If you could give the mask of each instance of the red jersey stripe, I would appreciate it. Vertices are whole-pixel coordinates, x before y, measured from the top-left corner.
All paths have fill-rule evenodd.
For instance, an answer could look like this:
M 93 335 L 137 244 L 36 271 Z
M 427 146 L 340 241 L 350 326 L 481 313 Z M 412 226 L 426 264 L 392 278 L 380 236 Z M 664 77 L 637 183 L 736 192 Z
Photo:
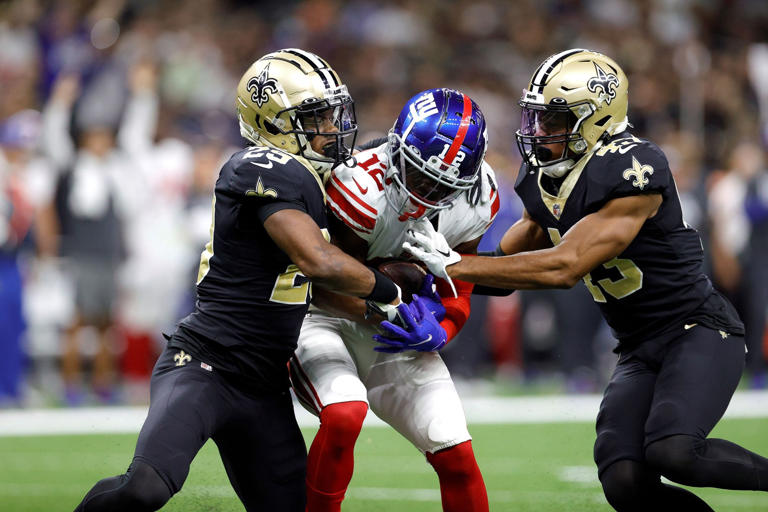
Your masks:
M 343 221 L 347 226 L 356 231 L 363 233 L 371 233 L 371 231 L 364 228 L 354 223 L 341 211 L 336 208 L 333 204 L 329 202 L 328 205 L 331 210 L 337 218 Z
M 369 211 L 375 215 L 377 214 L 377 210 L 366 203 L 358 197 L 348 188 L 338 178 L 335 174 L 332 174 L 332 178 L 328 185 L 331 187 L 336 187 L 342 191 L 365 209 Z
M 329 205 L 343 212 L 344 216 L 356 223 L 363 228 L 372 230 L 376 222 L 376 218 L 372 217 L 356 208 L 339 190 L 333 187 L 328 187 L 326 191 L 327 193 L 327 201 Z
M 491 220 L 493 220 L 498 212 L 500 208 L 500 198 L 498 192 L 499 191 L 492 191 L 491 194 L 495 194 L 495 197 L 493 197 L 491 208 Z

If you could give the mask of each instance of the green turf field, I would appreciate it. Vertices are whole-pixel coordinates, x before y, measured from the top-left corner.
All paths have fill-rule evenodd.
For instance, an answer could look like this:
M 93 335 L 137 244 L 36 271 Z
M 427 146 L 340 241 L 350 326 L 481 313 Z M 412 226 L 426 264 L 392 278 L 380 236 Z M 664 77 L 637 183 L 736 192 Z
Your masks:
M 593 427 L 591 423 L 561 423 L 555 424 L 479 425 L 471 427 L 478 461 L 485 477 L 492 511 L 598 512 L 611 510 L 603 499 L 591 458 Z M 133 451 L 136 434 L 126 435 L 85 435 L 0 438 L 0 510 L 10 512 L 42 512 L 71 511 L 90 486 L 100 478 L 123 472 Z M 356 449 L 356 471 L 343 509 L 347 512 L 428 512 L 441 510 L 436 476 L 420 454 L 389 428 L 367 427 L 362 433 Z M 185 488 L 161 510 L 183 512 L 226 512 L 243 510 L 228 483 L 214 445 L 210 442 L 196 458 Z M 731 419 L 723 421 L 714 434 L 730 439 L 763 454 L 768 453 L 768 419 Z M 697 491 L 718 511 L 755 512 L 768 510 L 768 493 L 704 489 Z M 304 432 L 310 438 L 315 431 L 308 429 Z

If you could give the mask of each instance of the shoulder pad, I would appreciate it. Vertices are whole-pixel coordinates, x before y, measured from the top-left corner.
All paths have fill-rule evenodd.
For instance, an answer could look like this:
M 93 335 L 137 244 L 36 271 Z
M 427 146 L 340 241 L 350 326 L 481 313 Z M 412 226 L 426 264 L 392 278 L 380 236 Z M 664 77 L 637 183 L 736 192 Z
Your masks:
M 652 142 L 629 136 L 624 138 L 614 139 L 596 151 L 585 169 L 590 183 L 588 202 L 605 202 L 616 197 L 654 193 L 663 193 L 669 186 L 672 180 L 668 162 L 662 151 Z
M 216 186 L 222 186 L 232 195 L 265 200 L 281 200 L 290 201 L 297 200 L 309 193 L 323 192 L 322 180 L 309 163 L 297 156 L 277 149 L 263 146 L 254 146 L 235 153 L 225 165 L 222 171 L 221 182 Z
M 327 204 L 332 213 L 352 229 L 359 233 L 367 234 L 372 232 L 375 226 L 379 210 L 386 206 L 383 188 L 384 173 L 377 174 L 371 169 L 378 169 L 378 165 L 369 165 L 367 170 L 358 163 L 356 167 L 338 166 L 332 171 L 326 184 Z M 369 151 L 358 154 L 365 159 Z

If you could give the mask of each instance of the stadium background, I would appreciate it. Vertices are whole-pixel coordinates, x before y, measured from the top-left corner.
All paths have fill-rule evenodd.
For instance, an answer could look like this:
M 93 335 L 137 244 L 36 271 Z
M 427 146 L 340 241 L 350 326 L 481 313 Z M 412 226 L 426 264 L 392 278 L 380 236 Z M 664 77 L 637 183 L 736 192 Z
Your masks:
M 362 142 L 387 132 L 404 101 L 417 91 L 442 85 L 463 90 L 479 103 L 490 123 L 488 157 L 501 183 L 502 211 L 480 247 L 491 250 L 522 208 L 511 189 L 520 160 L 513 136 L 520 118 L 516 101 L 535 67 L 547 56 L 564 48 L 581 47 L 602 51 L 620 62 L 630 79 L 630 119 L 637 135 L 655 140 L 667 154 L 679 188 L 686 220 L 702 233 L 710 275 L 739 308 L 748 330 L 750 351 L 742 389 L 758 417 L 764 416 L 766 377 L 765 315 L 768 297 L 768 172 L 765 159 L 768 127 L 768 3 L 761 0 L 535 0 L 263 1 L 58 1 L 20 0 L 0 2 L 0 322 L 0 423 L 6 435 L 18 435 L 15 413 L 45 409 L 69 412 L 84 431 L 93 432 L 96 423 L 83 407 L 106 406 L 106 411 L 147 404 L 147 379 L 162 337 L 190 307 L 200 250 L 208 238 L 211 187 L 222 159 L 241 145 L 233 107 L 236 82 L 251 62 L 268 51 L 295 46 L 320 54 L 337 70 L 355 99 Z M 581 441 L 569 447 L 589 476 L 591 408 L 613 366 L 612 337 L 582 285 L 572 290 L 516 293 L 507 298 L 475 298 L 469 325 L 443 352 L 464 398 L 473 405 L 490 396 L 567 394 L 567 401 L 555 403 L 567 421 L 579 421 Z M 0 438 L 0 452 L 12 461 L 0 475 L 0 496 L 11 499 L 11 487 L 35 472 L 35 460 L 17 437 Z M 118 458 L 105 440 L 104 456 L 114 465 L 86 477 L 67 493 L 71 502 L 98 477 L 122 471 L 132 448 L 129 435 Z M 94 288 L 89 309 L 103 312 L 97 326 L 78 323 L 73 278 L 78 277 Z M 48 437 L 27 442 L 62 457 L 39 462 L 50 468 L 69 460 L 63 448 L 74 441 Z M 725 420 L 741 436 L 759 442 L 765 419 Z M 60 227 L 78 217 L 88 219 L 74 240 L 59 237 Z M 517 464 L 514 450 L 486 469 L 478 456 L 489 483 L 502 465 Z M 487 435 L 501 445 L 523 427 L 512 426 Z M 730 492 L 728 506 L 750 511 L 748 500 Z M 586 415 L 568 408 L 582 393 L 588 399 Z M 104 159 L 88 159 L 86 154 L 102 151 Z M 30 436 L 38 428 L 22 422 Z M 114 146 L 107 133 L 119 133 Z M 46 422 L 64 424 L 60 416 Z

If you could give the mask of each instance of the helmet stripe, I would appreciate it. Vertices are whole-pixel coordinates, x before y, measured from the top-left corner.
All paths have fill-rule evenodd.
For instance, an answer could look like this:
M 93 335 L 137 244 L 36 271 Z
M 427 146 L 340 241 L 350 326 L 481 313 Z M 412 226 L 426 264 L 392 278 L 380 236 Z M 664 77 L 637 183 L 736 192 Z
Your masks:
M 566 58 L 577 53 L 587 51 L 583 49 L 570 49 L 572 50 L 567 50 L 552 56 L 542 63 L 535 73 L 531 83 L 531 91 L 537 84 L 539 88 L 537 92 L 542 95 L 545 86 L 547 78 L 556 65 L 561 62 Z
M 327 89 L 331 88 L 331 83 L 333 82 L 335 87 L 336 86 L 340 85 L 338 81 L 329 71 L 329 68 L 318 58 L 314 54 L 298 49 L 287 49 L 286 52 L 290 53 L 302 59 L 306 62 L 318 73 Z
M 471 101 L 467 95 L 462 94 L 463 102 L 463 106 L 462 119 L 456 134 L 450 147 L 443 159 L 444 163 L 451 165 L 456 155 L 466 136 L 471 119 L 472 111 L 472 106 Z

